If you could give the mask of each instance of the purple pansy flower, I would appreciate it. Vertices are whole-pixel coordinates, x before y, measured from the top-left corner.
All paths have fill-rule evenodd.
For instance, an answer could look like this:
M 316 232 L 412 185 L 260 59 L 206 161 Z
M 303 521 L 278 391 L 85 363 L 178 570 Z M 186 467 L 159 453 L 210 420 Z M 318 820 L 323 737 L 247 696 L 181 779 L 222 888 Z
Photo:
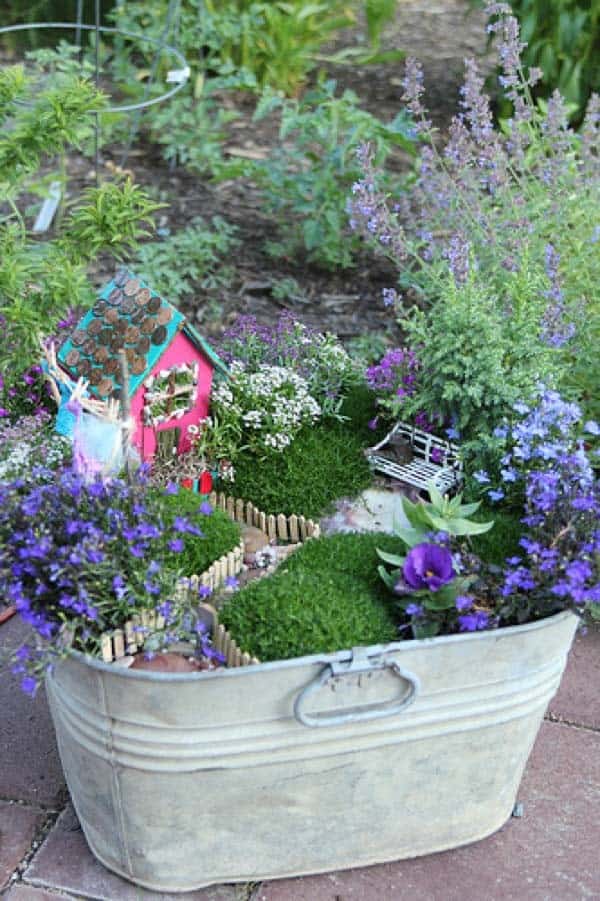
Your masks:
M 414 590 L 423 590 L 436 591 L 452 580 L 454 573 L 451 554 L 448 549 L 435 544 L 422 543 L 412 548 L 407 555 L 403 569 L 403 574 L 406 584 Z

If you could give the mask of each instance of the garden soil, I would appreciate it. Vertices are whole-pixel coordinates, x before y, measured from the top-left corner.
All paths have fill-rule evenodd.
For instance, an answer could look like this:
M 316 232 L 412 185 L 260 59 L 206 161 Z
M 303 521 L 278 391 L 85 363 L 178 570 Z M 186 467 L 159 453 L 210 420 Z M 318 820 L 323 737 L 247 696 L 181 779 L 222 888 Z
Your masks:
M 234 275 L 228 290 L 210 294 L 200 291 L 186 302 L 183 310 L 208 339 L 215 340 L 239 313 L 253 313 L 262 322 L 269 322 L 284 308 L 319 329 L 332 331 L 345 340 L 377 332 L 394 342 L 394 320 L 382 305 L 381 290 L 396 283 L 397 273 L 392 264 L 365 251 L 354 269 L 327 271 L 310 264 L 301 257 L 273 260 L 265 251 L 265 241 L 277 238 L 274 223 L 261 208 L 258 186 L 245 179 L 215 184 L 182 168 L 171 169 L 161 157 L 159 149 L 146 141 L 142 132 L 134 142 L 125 165 L 139 184 L 150 187 L 168 206 L 157 215 L 157 226 L 173 234 L 199 215 L 207 221 L 216 214 L 236 226 L 241 244 L 235 252 Z M 484 15 L 465 0 L 399 0 L 396 18 L 386 29 L 381 50 L 401 49 L 420 60 L 424 68 L 430 114 L 442 137 L 458 106 L 464 56 L 487 57 Z M 339 88 L 350 88 L 360 97 L 362 105 L 385 121 L 394 118 L 401 105 L 403 63 L 366 67 L 330 65 L 327 74 L 337 80 Z M 265 156 L 278 139 L 275 121 L 252 122 L 253 102 L 241 97 L 243 117 L 232 126 L 226 150 L 231 156 Z M 71 199 L 94 181 L 90 160 L 74 154 L 69 161 Z M 90 277 L 99 286 L 114 274 L 114 262 L 108 258 L 98 258 Z M 297 295 L 280 299 L 274 297 L 272 286 L 285 278 L 294 278 L 302 290 Z M 108 173 L 121 160 L 122 146 L 107 146 L 102 149 L 102 165 Z M 345 31 L 338 43 L 326 49 L 333 50 L 356 43 L 360 30 Z M 404 171 L 411 163 L 399 154 L 391 164 Z

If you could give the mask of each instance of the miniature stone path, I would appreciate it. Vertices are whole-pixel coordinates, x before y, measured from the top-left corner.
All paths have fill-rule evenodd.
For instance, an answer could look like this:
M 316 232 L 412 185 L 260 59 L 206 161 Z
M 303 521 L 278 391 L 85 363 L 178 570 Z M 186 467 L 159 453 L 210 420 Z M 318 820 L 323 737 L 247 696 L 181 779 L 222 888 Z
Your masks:
M 166 901 L 170 898 L 193 901 L 463 901 L 578 901 L 600 897 L 600 699 L 600 626 L 576 638 L 561 689 L 552 702 L 527 767 L 519 795 L 524 813 L 487 839 L 459 849 L 395 863 L 309 877 L 243 885 L 220 885 L 180 895 L 160 894 L 142 890 L 107 871 L 92 857 L 68 800 L 44 692 L 32 701 L 22 694 L 6 666 L 0 672 L 0 895 L 7 901 L 58 901 L 62 899 L 102 899 L 106 901 Z M 26 630 L 16 617 L 0 626 L 0 650 L 5 651 L 18 645 Z

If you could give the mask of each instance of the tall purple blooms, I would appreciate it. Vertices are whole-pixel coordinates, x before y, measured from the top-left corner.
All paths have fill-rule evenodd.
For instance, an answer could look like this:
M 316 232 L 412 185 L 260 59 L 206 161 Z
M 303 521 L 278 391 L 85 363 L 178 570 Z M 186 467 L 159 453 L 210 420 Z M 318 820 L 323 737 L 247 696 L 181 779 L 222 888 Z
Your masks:
M 550 286 L 544 293 L 548 303 L 542 319 L 541 328 L 541 335 L 543 340 L 552 347 L 560 348 L 573 338 L 576 332 L 575 324 L 567 319 L 564 294 L 560 283 L 559 270 L 560 256 L 552 244 L 547 244 L 545 254 L 545 263 L 546 273 Z
M 405 72 L 402 81 L 403 92 L 402 99 L 411 113 L 415 121 L 415 128 L 418 133 L 427 133 L 431 130 L 432 124 L 430 120 L 426 118 L 426 110 L 422 102 L 422 97 L 424 93 L 424 80 L 422 68 L 415 58 L 409 57 L 406 61 Z

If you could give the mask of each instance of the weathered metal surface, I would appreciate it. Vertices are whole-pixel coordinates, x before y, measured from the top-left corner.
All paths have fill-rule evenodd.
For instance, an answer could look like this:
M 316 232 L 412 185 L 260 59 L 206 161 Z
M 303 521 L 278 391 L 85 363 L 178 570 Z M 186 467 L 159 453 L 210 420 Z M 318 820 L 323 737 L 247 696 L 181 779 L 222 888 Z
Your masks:
M 351 651 L 214 672 L 180 675 L 124 670 L 76 655 L 60 663 L 48 680 L 48 692 L 65 774 L 81 824 L 93 853 L 108 867 L 142 886 L 164 891 L 185 891 L 212 883 L 257 880 L 319 872 L 417 856 L 475 841 L 497 830 L 511 815 L 522 773 L 546 707 L 558 687 L 576 625 L 573 614 L 564 613 L 533 624 L 494 631 L 374 646 L 360 652 L 362 672 L 350 673 Z M 325 669 L 334 668 L 319 690 L 303 695 L 302 712 L 312 718 L 353 715 L 351 722 L 310 729 L 293 716 L 297 698 Z M 406 673 L 404 694 L 415 693 L 411 704 L 384 718 L 363 717 L 366 712 L 398 703 L 403 676 L 389 668 L 392 663 Z

